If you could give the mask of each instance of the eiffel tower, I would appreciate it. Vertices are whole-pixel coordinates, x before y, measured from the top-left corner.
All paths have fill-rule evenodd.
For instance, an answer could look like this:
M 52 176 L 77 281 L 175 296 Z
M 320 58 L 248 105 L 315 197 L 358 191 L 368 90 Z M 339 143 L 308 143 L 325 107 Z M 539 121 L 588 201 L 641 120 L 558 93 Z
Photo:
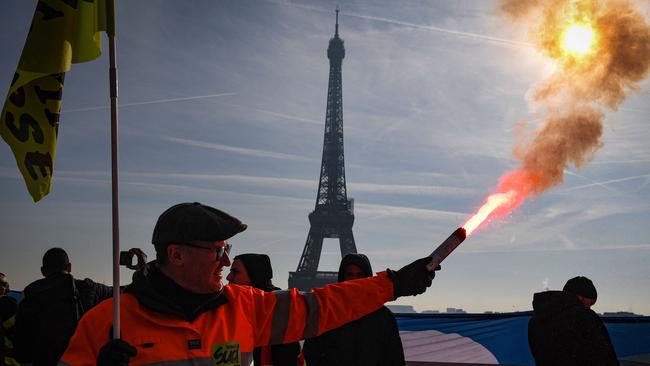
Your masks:
M 304 291 L 337 281 L 338 272 L 324 271 L 318 271 L 318 267 L 324 238 L 339 238 L 341 256 L 357 252 L 352 230 L 354 220 L 353 207 L 353 200 L 347 198 L 345 175 L 343 139 L 342 86 L 341 65 L 345 54 L 344 43 L 338 33 L 338 17 L 339 9 L 336 8 L 336 21 L 334 37 L 330 39 L 327 53 L 330 63 L 327 105 L 322 160 L 318 190 L 315 208 L 309 215 L 310 228 L 302 255 L 296 271 L 290 272 L 288 284 L 290 288 L 297 288 Z

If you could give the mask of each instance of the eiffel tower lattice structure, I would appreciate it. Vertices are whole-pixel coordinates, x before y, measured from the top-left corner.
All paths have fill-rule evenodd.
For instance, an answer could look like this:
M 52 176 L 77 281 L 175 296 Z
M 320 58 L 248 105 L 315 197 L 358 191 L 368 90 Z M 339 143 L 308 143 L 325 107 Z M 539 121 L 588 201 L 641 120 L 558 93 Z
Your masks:
M 353 200 L 347 198 L 345 175 L 343 133 L 342 94 L 342 76 L 341 71 L 342 61 L 345 55 L 344 43 L 338 33 L 338 14 L 340 10 L 336 9 L 336 23 L 334 37 L 330 39 L 327 53 L 330 64 L 327 105 L 322 160 L 317 198 L 315 208 L 309 215 L 310 227 L 305 246 L 296 271 L 290 272 L 288 284 L 290 288 L 297 288 L 304 291 L 330 283 L 337 282 L 338 272 L 324 271 L 318 271 L 322 248 L 324 238 L 338 238 L 342 257 L 348 254 L 357 252 L 352 230 L 354 220 L 353 207 Z

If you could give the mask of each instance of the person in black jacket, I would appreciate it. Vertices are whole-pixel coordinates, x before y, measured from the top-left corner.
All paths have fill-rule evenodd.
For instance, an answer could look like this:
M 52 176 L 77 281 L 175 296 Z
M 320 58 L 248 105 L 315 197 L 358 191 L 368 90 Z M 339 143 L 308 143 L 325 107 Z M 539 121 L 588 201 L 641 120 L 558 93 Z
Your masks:
M 362 318 L 314 338 L 306 339 L 303 348 L 303 353 L 307 366 L 328 366 L 332 365 L 343 366 L 400 366 L 405 365 L 404 353 L 395 317 L 389 309 L 384 306 L 378 310 Z M 339 267 L 338 280 L 340 282 L 373 276 L 371 265 L 365 254 L 347 254 L 342 260 Z
M 112 288 L 95 282 L 87 278 L 83 280 L 76 279 L 70 274 L 72 267 L 65 249 L 60 248 L 51 248 L 43 255 L 41 272 L 45 278 L 32 282 L 23 290 L 24 298 L 19 305 L 16 317 L 14 350 L 16 359 L 22 363 L 28 363 L 37 366 L 55 366 L 67 347 L 68 343 L 74 332 L 78 321 L 84 313 L 102 301 L 112 296 Z
M 272 268 L 269 256 L 264 254 L 247 253 L 235 256 L 229 273 L 227 279 L 231 284 L 252 286 L 253 287 L 268 292 L 279 290 L 281 288 L 274 286 L 271 280 L 273 276 Z M 301 350 L 298 342 L 255 348 L 253 352 L 254 366 L 295 366 L 299 365 L 299 359 Z
M 534 294 L 533 306 L 534 310 L 533 316 L 530 320 L 528 329 L 529 345 L 537 366 L 619 366 L 618 361 L 608 333 L 600 317 L 590 308 L 595 304 L 597 297 L 596 289 L 591 280 L 585 277 L 580 276 L 571 279 L 566 283 L 562 291 L 547 291 Z

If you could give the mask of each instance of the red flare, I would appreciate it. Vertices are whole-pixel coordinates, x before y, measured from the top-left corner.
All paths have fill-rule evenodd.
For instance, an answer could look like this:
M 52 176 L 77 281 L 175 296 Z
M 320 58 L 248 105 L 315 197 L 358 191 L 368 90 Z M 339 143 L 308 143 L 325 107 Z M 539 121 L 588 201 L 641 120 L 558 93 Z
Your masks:
M 492 218 L 505 216 L 515 210 L 524 200 L 535 185 L 535 176 L 531 174 L 527 174 L 521 171 L 512 171 L 501 177 L 499 185 L 496 192 L 487 197 L 483 205 L 479 208 L 477 212 L 468 219 L 462 227 L 466 232 L 467 237 L 485 222 Z

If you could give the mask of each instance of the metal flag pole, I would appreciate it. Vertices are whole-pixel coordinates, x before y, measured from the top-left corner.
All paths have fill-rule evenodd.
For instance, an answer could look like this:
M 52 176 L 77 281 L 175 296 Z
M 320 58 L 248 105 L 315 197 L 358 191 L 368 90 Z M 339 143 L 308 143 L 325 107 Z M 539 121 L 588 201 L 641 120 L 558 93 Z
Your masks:
M 119 231 L 119 186 L 118 163 L 118 90 L 116 58 L 115 25 L 115 7 L 114 0 L 106 0 L 107 33 L 109 44 L 109 68 L 110 90 L 111 114 L 111 169 L 112 177 L 111 181 L 112 191 L 112 247 L 113 281 L 113 339 L 120 339 L 120 267 L 119 262 L 120 254 Z

